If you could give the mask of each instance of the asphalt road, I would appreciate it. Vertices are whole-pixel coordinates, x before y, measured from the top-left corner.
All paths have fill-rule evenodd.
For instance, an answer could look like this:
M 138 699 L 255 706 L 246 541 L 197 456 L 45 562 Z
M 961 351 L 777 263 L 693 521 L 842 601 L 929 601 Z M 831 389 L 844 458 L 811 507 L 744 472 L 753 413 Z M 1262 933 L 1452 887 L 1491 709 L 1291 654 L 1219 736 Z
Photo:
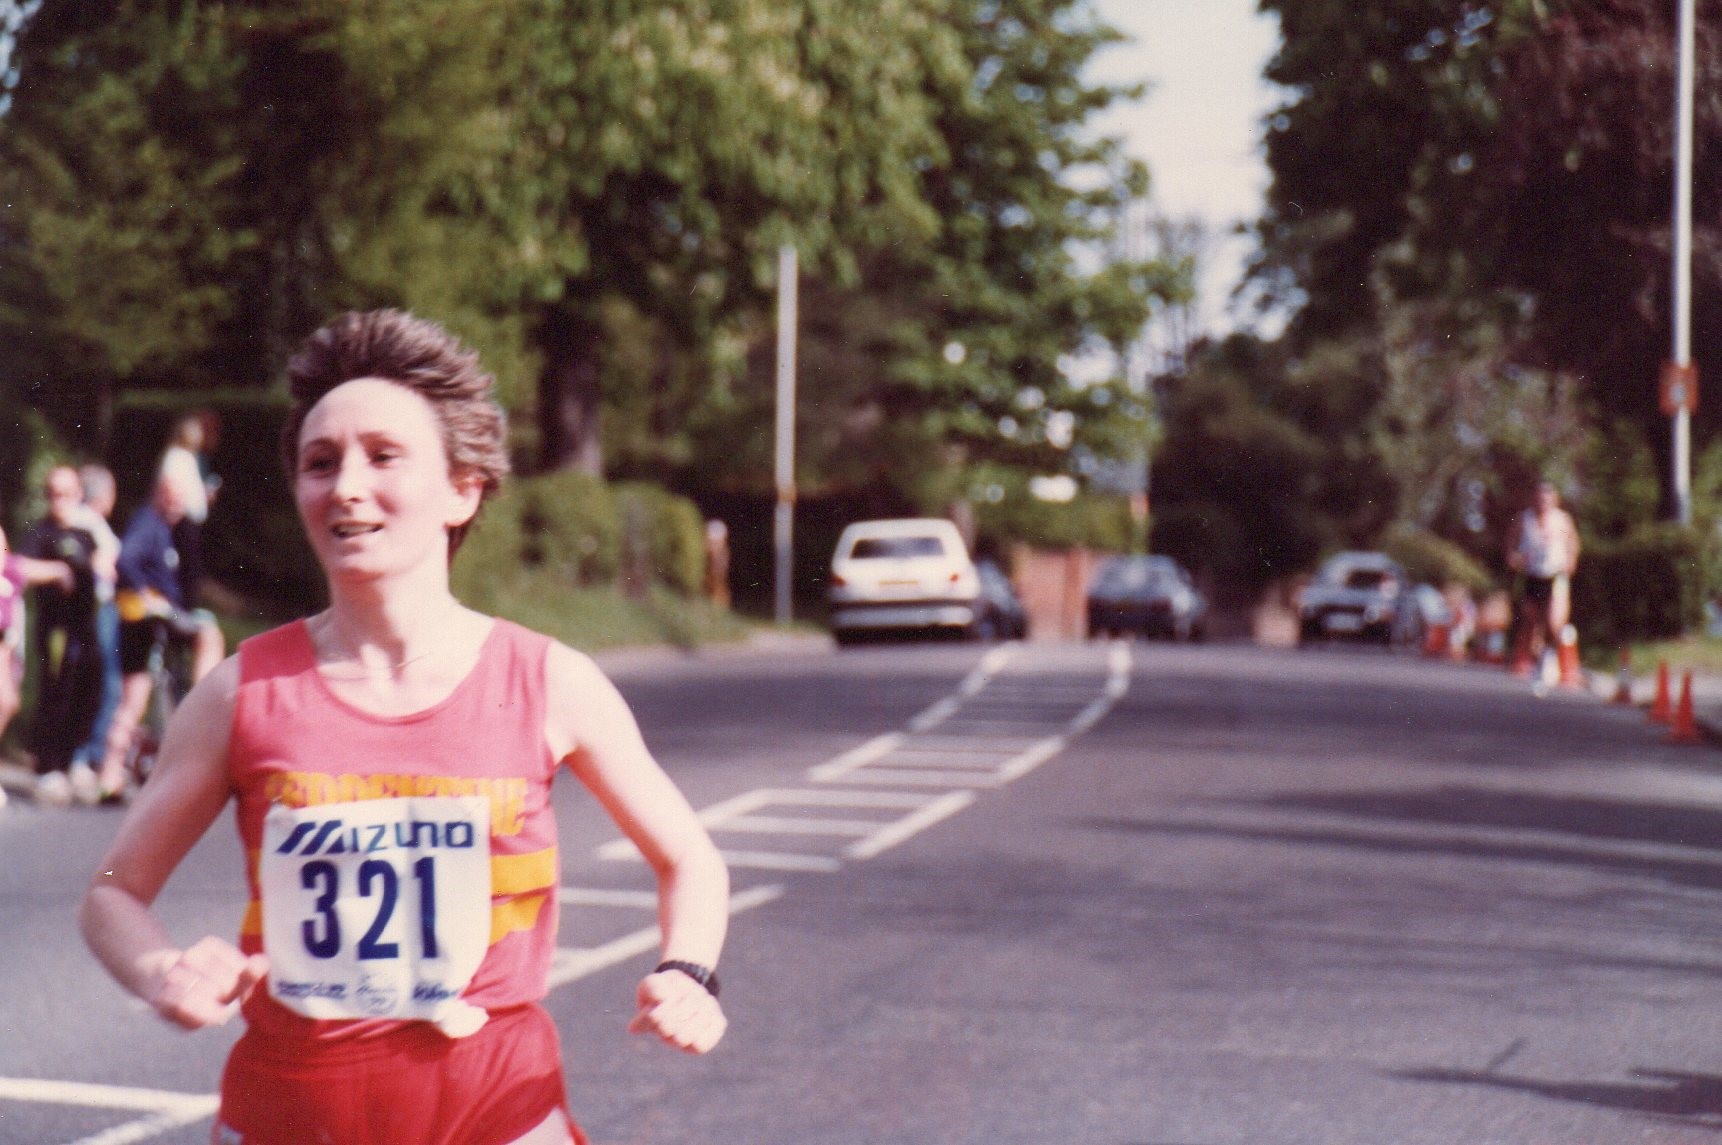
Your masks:
M 633 984 L 652 958 L 646 873 L 573 783 L 563 785 L 563 950 L 548 1004 L 563 1034 L 572 1104 L 597 1145 L 1014 1145 L 1605 1145 L 1722 1142 L 1722 754 L 1665 744 L 1639 713 L 1572 694 L 1540 700 L 1501 673 L 1359 650 L 1032 644 L 995 648 L 913 645 L 612 662 L 655 750 L 706 817 L 733 864 L 736 915 L 722 970 L 732 1033 L 713 1056 L 689 1059 L 624 1034 Z M 44 811 L 16 803 L 0 815 L 0 1143 L 204 1143 L 219 1066 L 235 1030 L 181 1036 L 126 1001 L 82 952 L 70 908 L 116 820 L 111 810 Z M 220 828 L 194 854 L 163 900 L 175 933 L 232 932 L 242 895 L 236 842 Z

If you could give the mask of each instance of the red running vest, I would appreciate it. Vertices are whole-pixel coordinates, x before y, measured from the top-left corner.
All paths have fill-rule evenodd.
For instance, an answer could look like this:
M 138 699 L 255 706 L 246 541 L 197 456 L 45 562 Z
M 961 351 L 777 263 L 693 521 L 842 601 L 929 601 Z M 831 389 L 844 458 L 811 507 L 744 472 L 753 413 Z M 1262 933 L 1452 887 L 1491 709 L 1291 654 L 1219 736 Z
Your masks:
M 248 954 L 263 950 L 258 871 L 264 817 L 274 803 L 302 807 L 408 795 L 489 795 L 491 813 L 491 924 L 489 948 L 463 999 L 491 1011 L 542 999 L 556 940 L 559 873 L 555 819 L 549 805 L 550 785 L 557 766 L 545 741 L 547 637 L 497 619 L 472 671 L 442 702 L 404 717 L 367 714 L 336 696 L 316 668 L 314 648 L 303 620 L 243 641 L 239 651 L 241 679 L 235 704 L 227 763 L 236 798 L 236 823 L 246 851 L 250 903 L 241 927 L 240 946 Z M 300 1016 L 258 988 L 243 1009 L 254 1032 L 288 1039 L 328 1040 L 365 1038 L 402 1025 L 398 1020 L 319 1021 Z

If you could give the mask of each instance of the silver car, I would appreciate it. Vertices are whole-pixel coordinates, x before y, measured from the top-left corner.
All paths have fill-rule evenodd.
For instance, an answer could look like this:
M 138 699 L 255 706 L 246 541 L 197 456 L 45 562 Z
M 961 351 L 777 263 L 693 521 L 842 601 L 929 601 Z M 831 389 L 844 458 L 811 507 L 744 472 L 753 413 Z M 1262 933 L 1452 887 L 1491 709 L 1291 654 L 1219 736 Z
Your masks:
M 1407 594 L 1411 584 L 1402 566 L 1380 552 L 1343 552 L 1328 558 L 1303 592 L 1298 607 L 1300 644 L 1339 638 L 1362 639 L 1391 644 L 1401 625 L 1401 613 L 1409 604 Z

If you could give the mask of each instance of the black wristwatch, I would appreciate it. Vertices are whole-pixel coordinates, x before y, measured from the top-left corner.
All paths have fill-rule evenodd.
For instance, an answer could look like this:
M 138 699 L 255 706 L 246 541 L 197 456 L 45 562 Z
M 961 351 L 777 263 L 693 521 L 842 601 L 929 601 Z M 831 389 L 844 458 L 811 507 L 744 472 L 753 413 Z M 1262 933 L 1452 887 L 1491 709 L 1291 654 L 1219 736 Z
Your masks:
M 691 978 L 702 986 L 715 998 L 719 995 L 720 986 L 717 974 L 713 969 L 696 963 L 678 960 L 667 960 L 656 966 L 653 973 L 658 973 L 671 970 L 678 971 Z

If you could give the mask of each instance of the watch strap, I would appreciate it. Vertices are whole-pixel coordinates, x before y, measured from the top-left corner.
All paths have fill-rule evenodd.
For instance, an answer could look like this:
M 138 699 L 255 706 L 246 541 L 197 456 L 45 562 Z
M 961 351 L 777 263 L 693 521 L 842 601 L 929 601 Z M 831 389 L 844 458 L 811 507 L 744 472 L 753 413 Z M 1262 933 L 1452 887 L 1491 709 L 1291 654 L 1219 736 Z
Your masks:
M 715 970 L 697 963 L 680 960 L 666 960 L 655 967 L 654 974 L 672 970 L 680 972 L 696 981 L 714 997 L 719 996 L 719 981 Z

